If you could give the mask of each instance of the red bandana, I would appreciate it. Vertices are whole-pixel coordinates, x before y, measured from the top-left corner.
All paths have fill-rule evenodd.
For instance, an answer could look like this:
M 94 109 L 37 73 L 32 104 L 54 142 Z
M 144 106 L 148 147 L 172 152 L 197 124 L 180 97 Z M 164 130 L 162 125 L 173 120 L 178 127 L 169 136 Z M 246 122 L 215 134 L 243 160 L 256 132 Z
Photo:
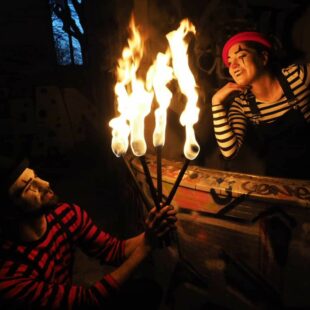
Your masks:
M 227 68 L 228 66 L 228 53 L 231 46 L 237 43 L 248 41 L 251 41 L 259 43 L 266 47 L 271 48 L 271 44 L 261 33 L 255 32 L 241 32 L 231 37 L 225 44 L 222 51 L 222 59 Z

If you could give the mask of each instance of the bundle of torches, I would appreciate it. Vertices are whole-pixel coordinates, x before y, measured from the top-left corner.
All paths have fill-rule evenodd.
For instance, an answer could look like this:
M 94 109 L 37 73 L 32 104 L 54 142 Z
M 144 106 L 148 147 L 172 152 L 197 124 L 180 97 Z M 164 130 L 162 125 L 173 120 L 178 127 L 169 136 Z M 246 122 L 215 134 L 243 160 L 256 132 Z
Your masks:
M 130 23 L 130 35 L 127 46 L 123 49 L 121 57 L 118 61 L 117 76 L 115 91 L 119 116 L 110 120 L 109 125 L 112 129 L 112 150 L 117 157 L 125 157 L 129 144 L 129 137 L 131 149 L 134 155 L 138 157 L 143 167 L 144 173 L 155 205 L 157 209 L 170 204 L 190 162 L 198 156 L 200 149 L 195 137 L 194 126 L 198 121 L 199 111 L 198 104 L 198 94 L 195 79 L 190 69 L 188 61 L 188 44 L 185 39 L 188 33 L 196 33 L 194 25 L 187 19 L 182 20 L 178 29 L 170 32 L 165 36 L 169 44 L 165 53 L 158 53 L 154 62 L 147 71 L 145 82 L 136 76 L 144 52 L 144 42 L 132 16 Z M 167 119 L 167 110 L 170 104 L 173 94 L 167 86 L 172 79 L 176 79 L 180 90 L 187 99 L 184 111 L 180 114 L 180 124 L 185 127 L 186 138 L 183 150 L 185 160 L 182 168 L 168 197 L 163 202 L 162 187 L 162 149 L 165 144 L 165 135 Z M 147 147 L 144 135 L 144 119 L 151 111 L 152 102 L 158 105 L 155 111 L 155 128 L 153 134 L 153 145 L 156 149 L 157 161 L 157 191 L 155 188 L 145 158 Z

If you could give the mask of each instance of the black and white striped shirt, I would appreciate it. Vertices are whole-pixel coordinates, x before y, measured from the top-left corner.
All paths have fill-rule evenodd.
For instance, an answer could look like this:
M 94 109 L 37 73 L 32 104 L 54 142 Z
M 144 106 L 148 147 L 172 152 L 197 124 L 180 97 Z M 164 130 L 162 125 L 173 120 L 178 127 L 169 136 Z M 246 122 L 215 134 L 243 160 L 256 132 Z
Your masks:
M 228 159 L 233 158 L 238 152 L 243 144 L 248 121 L 253 122 L 252 118 L 253 116 L 249 104 L 245 97 L 245 93 L 243 93 L 236 97 L 235 98 L 227 112 L 223 104 L 212 106 L 213 120 L 215 136 L 223 156 Z M 297 100 L 296 104 L 307 122 L 310 123 L 310 89 L 309 85 L 310 81 L 310 64 L 305 65 L 292 65 L 281 70 L 286 78 Z M 272 103 L 266 103 L 257 101 L 257 106 L 260 112 L 260 124 L 271 124 L 293 108 L 289 102 L 284 94 L 280 99 Z

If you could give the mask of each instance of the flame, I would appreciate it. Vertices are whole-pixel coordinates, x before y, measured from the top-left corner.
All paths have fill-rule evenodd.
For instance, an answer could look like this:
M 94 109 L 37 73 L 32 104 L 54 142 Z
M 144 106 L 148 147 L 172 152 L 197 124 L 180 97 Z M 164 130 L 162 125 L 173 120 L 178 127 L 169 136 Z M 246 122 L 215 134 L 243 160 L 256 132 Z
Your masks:
M 117 81 L 115 87 L 115 92 L 117 100 L 119 116 L 113 119 L 109 122 L 109 126 L 112 127 L 112 149 L 115 155 L 119 157 L 127 152 L 128 146 L 128 138 L 130 133 L 130 144 L 134 155 L 141 156 L 145 154 L 147 148 L 144 136 L 144 118 L 150 113 L 152 101 L 154 96 L 152 91 L 147 91 L 143 81 L 137 77 L 137 74 L 143 54 L 143 40 L 132 16 L 130 23 L 131 36 L 128 40 L 128 46 L 123 49 L 122 56 L 118 61 L 117 74 Z
M 186 139 L 183 150 L 186 158 L 192 160 L 198 156 L 200 148 L 196 140 L 193 125 L 198 122 L 199 113 L 200 109 L 196 106 L 198 99 L 198 93 L 196 90 L 196 83 L 193 75 L 189 67 L 187 50 L 188 48 L 188 44 L 184 39 L 189 32 L 196 33 L 195 26 L 187 19 L 182 20 L 178 29 L 167 34 L 166 37 L 169 43 L 172 56 L 172 61 L 175 77 L 176 75 L 181 92 L 186 96 L 187 100 L 186 106 L 180 117 L 180 122 L 182 126 L 185 126 L 186 130 Z
M 172 80 L 173 76 L 173 69 L 168 65 L 171 59 L 171 55 L 168 49 L 165 54 L 161 53 L 157 53 L 156 59 L 153 64 L 150 68 L 147 74 L 147 88 L 153 87 L 155 94 L 159 107 L 155 111 L 155 128 L 153 134 L 153 144 L 155 147 L 159 146 L 163 146 L 165 143 L 165 136 L 167 117 L 167 109 L 170 103 L 172 97 L 172 93 L 166 86 L 168 82 Z
M 165 135 L 167 119 L 167 109 L 171 101 L 172 94 L 167 85 L 173 78 L 177 79 L 181 92 L 186 96 L 187 100 L 185 108 L 180 117 L 180 123 L 185 126 L 186 136 L 186 140 L 184 146 L 184 154 L 187 159 L 192 160 L 198 156 L 200 149 L 195 137 L 194 126 L 198 121 L 199 109 L 197 106 L 198 96 L 197 88 L 195 80 L 188 63 L 188 44 L 185 39 L 188 33 L 196 33 L 194 25 L 187 19 L 182 20 L 178 29 L 169 33 L 166 35 L 170 48 L 165 53 L 158 53 L 156 59 L 147 72 L 146 83 L 137 77 L 137 74 L 143 54 L 144 43 L 132 17 L 130 23 L 131 36 L 128 40 L 128 45 L 122 50 L 122 57 L 118 60 L 117 75 L 117 81 L 115 87 L 115 91 L 118 108 L 120 115 L 109 122 L 110 127 L 112 127 L 112 150 L 118 157 L 127 152 L 129 134 L 131 148 L 135 156 L 143 156 L 146 152 L 147 148 L 144 136 L 144 119 L 150 113 L 152 101 L 155 94 L 158 103 L 158 107 L 155 111 L 156 124 L 153 134 L 153 145 L 156 147 L 165 145 Z M 172 59 L 172 67 L 169 65 Z

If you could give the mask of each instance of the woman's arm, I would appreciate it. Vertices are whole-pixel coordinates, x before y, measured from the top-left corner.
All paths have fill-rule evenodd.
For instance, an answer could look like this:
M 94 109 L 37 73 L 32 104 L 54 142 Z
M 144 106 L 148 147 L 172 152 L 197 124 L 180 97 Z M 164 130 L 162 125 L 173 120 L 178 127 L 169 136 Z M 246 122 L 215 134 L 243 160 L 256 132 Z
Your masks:
M 227 97 L 233 93 L 242 91 L 245 88 L 233 83 L 228 83 L 216 92 L 212 99 L 212 109 L 214 130 L 216 139 L 221 152 L 224 157 L 228 159 L 233 158 L 237 154 L 243 143 L 246 127 L 246 119 L 244 115 L 240 106 L 234 101 L 229 108 L 228 114 L 225 107 L 223 104 Z

